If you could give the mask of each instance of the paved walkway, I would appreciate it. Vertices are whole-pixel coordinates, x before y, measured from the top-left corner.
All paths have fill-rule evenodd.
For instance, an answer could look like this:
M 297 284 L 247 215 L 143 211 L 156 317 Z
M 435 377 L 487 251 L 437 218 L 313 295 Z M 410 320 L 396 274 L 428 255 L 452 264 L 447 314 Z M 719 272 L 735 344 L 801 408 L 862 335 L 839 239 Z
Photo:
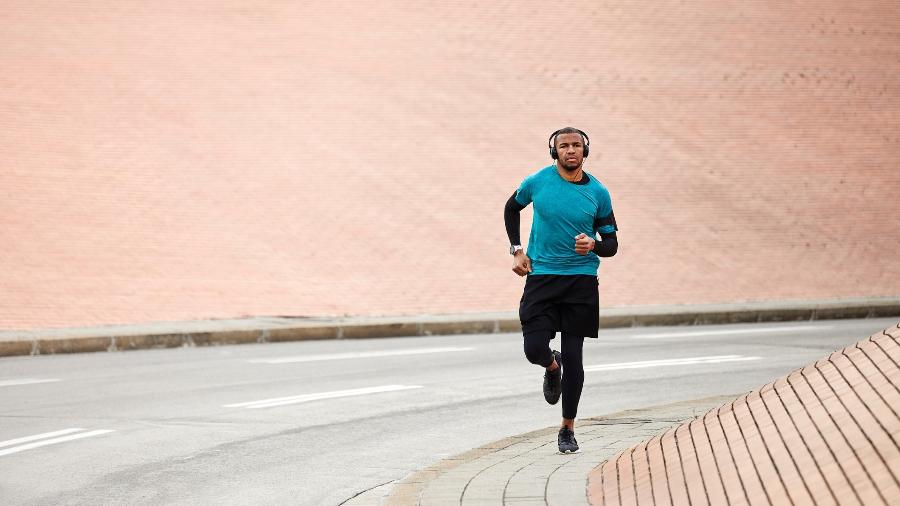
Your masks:
M 644 409 L 626 411 L 608 416 L 579 420 L 576 429 L 577 439 L 582 450 L 575 454 L 559 454 L 556 445 L 556 426 L 494 442 L 437 463 L 398 482 L 367 492 L 347 502 L 346 506 L 405 505 L 435 505 L 458 504 L 473 505 L 532 504 L 569 505 L 587 504 L 586 477 L 599 464 L 647 438 L 697 416 L 707 410 L 730 400 L 734 396 L 723 396 Z
M 576 432 L 582 452 L 561 456 L 555 445 L 555 426 L 498 441 L 442 461 L 398 481 L 370 490 L 344 503 L 349 506 L 400 505 L 487 505 L 510 504 L 572 505 L 587 504 L 620 505 L 645 504 L 900 504 L 900 442 L 900 324 L 743 395 L 716 397 L 580 420 Z
M 900 416 L 897 411 L 900 406 L 900 328 L 895 327 L 848 347 L 774 381 L 735 400 L 617 455 L 590 473 L 589 496 L 594 504 L 900 504 Z

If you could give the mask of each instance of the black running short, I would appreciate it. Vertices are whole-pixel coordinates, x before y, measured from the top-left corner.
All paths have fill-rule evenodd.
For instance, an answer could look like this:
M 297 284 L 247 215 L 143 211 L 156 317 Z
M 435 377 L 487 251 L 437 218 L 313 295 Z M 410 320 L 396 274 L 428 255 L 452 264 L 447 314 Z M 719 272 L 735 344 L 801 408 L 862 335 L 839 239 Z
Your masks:
M 520 303 L 519 314 L 523 332 L 545 331 L 562 332 L 587 337 L 597 337 L 599 324 L 599 301 L 597 276 L 587 275 L 528 275 Z

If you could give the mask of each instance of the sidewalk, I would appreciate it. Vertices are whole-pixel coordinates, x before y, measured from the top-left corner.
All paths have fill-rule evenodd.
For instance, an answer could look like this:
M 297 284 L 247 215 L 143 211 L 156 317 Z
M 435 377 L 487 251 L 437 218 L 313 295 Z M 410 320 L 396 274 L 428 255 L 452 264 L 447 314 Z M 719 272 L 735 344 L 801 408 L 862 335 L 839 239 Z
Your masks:
M 562 456 L 556 449 L 556 426 L 508 438 L 442 461 L 398 481 L 368 491 L 345 502 L 346 506 L 405 505 L 487 505 L 510 504 L 572 505 L 587 504 L 900 504 L 900 344 L 900 324 L 738 397 L 726 396 L 623 412 L 579 421 L 576 431 L 582 452 Z
M 105 351 L 274 342 L 321 339 L 366 338 L 509 332 L 521 331 L 517 312 L 377 317 L 313 318 L 259 317 L 225 320 L 206 320 L 79 328 L 24 330 L 0 330 L 0 357 L 6 356 Z M 741 303 L 705 305 L 670 305 L 603 308 L 600 313 L 601 326 L 606 328 L 634 326 L 669 325 L 684 325 L 900 316 L 900 297 Z
M 608 416 L 577 420 L 577 439 L 582 450 L 575 454 L 560 455 L 556 446 L 557 427 L 552 427 L 504 439 L 439 462 L 398 482 L 371 490 L 345 502 L 345 506 L 371 506 L 438 505 L 459 504 L 463 505 L 540 504 L 567 506 L 588 504 L 585 492 L 586 478 L 594 467 L 629 447 L 660 432 L 697 416 L 709 409 L 730 400 L 733 396 L 724 396 L 643 409 L 625 411 Z

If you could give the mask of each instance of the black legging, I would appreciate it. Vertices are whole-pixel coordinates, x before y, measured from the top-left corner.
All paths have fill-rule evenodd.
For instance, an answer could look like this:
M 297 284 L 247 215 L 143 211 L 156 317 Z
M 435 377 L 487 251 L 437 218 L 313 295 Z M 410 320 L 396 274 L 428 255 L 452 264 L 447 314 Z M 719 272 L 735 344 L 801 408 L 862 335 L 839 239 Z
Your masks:
M 562 380 L 562 417 L 568 419 L 575 419 L 584 381 L 583 356 L 583 347 L 584 337 L 562 332 L 561 337 L 561 347 L 563 375 Z M 549 343 L 556 336 L 554 331 L 534 331 L 524 335 L 524 349 L 526 357 L 530 362 L 546 368 L 552 363 L 553 359 Z

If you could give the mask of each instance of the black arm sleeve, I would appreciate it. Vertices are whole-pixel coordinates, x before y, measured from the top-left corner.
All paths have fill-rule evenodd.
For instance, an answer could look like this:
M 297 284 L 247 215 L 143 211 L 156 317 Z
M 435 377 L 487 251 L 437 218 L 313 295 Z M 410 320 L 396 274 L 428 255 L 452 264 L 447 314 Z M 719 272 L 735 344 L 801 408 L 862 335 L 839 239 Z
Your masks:
M 612 233 L 600 233 L 601 240 L 596 242 L 593 251 L 596 254 L 600 257 L 611 257 L 615 255 L 618 247 L 616 233 L 612 231 Z
M 506 231 L 511 245 L 521 245 L 520 230 L 520 211 L 525 208 L 515 200 L 516 192 L 515 191 L 506 203 L 504 210 L 504 219 Z
M 599 229 L 604 226 L 611 225 L 613 226 L 614 232 L 618 230 L 617 224 L 615 219 L 614 212 L 611 211 L 606 217 L 602 218 L 595 218 L 593 225 L 595 231 Z
M 596 218 L 593 225 L 595 230 L 606 225 L 613 225 L 614 231 L 610 233 L 600 233 L 601 241 L 596 241 L 593 252 L 600 257 L 610 257 L 616 254 L 618 246 L 616 232 L 618 229 L 614 214 L 611 211 L 609 215 L 601 219 Z

